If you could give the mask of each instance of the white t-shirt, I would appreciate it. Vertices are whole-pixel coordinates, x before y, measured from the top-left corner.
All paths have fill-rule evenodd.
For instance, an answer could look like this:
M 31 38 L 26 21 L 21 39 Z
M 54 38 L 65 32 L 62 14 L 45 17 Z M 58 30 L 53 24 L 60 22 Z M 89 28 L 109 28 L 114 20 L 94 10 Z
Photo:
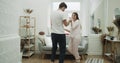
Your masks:
M 53 12 L 52 11 L 51 18 L 51 32 L 53 33 L 62 34 L 66 34 L 64 33 L 63 20 L 66 19 L 67 19 L 66 16 L 65 12 L 61 11 L 62 10 L 58 10 Z

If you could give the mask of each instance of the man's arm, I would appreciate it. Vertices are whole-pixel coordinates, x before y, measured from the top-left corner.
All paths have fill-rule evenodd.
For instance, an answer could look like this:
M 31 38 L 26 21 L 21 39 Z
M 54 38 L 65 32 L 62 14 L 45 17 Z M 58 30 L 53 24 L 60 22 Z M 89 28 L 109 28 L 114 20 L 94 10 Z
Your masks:
M 63 23 L 66 27 L 67 26 L 71 23 L 71 20 L 70 20 L 67 22 L 66 18 L 64 21 L 63 19 Z

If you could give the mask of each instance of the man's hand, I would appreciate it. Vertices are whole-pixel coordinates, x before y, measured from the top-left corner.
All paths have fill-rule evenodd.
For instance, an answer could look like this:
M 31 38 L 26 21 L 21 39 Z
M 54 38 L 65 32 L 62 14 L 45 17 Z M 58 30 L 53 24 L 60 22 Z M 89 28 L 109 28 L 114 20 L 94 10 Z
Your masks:
M 70 33 L 70 30 L 66 29 L 63 29 L 66 31 Z

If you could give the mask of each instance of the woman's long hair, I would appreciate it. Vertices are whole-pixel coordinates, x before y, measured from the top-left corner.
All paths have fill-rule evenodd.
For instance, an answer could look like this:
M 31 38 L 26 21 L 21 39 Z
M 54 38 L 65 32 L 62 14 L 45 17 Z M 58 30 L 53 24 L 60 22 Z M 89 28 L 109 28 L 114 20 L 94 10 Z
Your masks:
M 76 15 L 76 19 L 80 20 L 79 19 L 78 14 L 77 12 L 74 12 L 72 13 Z

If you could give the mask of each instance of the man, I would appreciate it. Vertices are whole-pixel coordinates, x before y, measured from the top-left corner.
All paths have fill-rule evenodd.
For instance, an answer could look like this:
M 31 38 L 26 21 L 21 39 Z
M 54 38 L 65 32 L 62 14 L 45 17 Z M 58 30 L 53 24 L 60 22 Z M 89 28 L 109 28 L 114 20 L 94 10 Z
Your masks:
M 63 24 L 66 26 L 68 26 L 70 22 L 71 21 L 67 22 L 67 20 L 66 16 L 64 12 L 67 7 L 67 5 L 63 2 L 62 1 L 59 5 L 59 6 L 58 10 L 52 13 L 51 16 L 51 28 L 52 32 L 51 30 L 52 34 L 51 32 L 52 46 L 52 50 L 51 59 L 51 63 L 54 63 L 55 57 L 56 56 L 57 44 L 59 44 L 60 55 L 59 58 L 59 63 L 64 63 L 64 59 L 66 48 L 66 36 L 65 36 Z

